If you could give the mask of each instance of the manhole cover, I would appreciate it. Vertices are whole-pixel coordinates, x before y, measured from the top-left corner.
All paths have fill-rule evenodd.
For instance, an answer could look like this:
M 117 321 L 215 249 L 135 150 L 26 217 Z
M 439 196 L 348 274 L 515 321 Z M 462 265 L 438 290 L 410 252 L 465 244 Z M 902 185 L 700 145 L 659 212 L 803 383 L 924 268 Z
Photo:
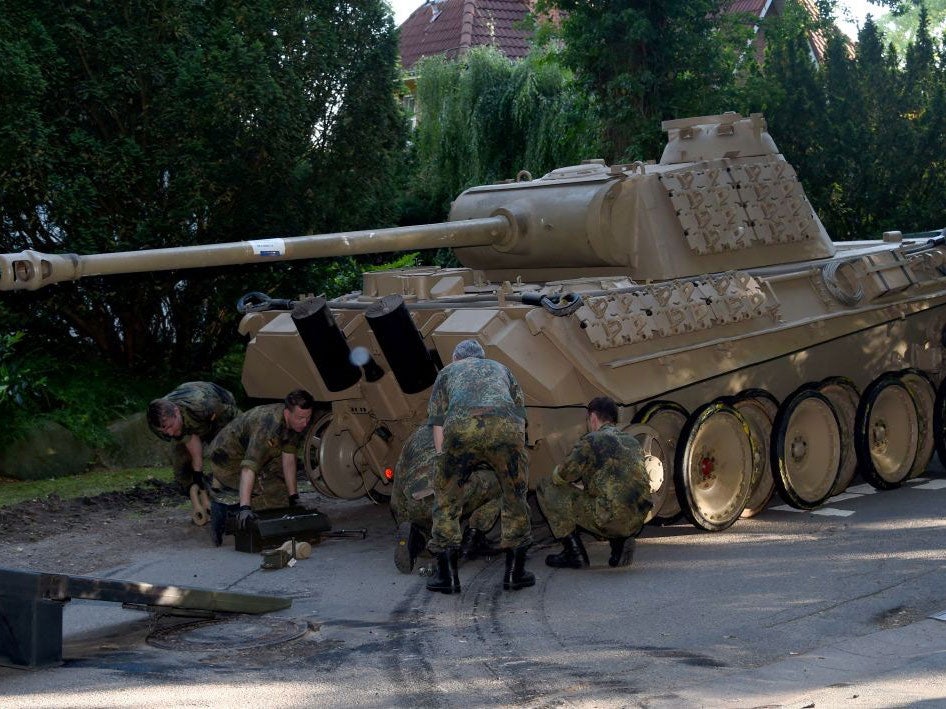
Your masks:
M 206 651 L 228 649 L 247 649 L 267 647 L 284 643 L 299 638 L 307 632 L 309 625 L 304 621 L 282 618 L 270 618 L 250 616 L 237 616 L 232 618 L 217 620 L 203 621 L 159 629 L 149 635 L 147 641 L 150 645 L 166 649 L 193 651 Z

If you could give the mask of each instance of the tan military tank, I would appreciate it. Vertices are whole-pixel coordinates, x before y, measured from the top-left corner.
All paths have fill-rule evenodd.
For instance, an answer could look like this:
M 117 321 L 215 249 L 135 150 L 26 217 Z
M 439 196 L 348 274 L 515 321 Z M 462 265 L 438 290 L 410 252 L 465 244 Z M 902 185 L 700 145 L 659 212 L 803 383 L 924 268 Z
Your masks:
M 702 529 L 719 530 L 764 508 L 775 487 L 792 506 L 811 509 L 844 490 L 857 471 L 878 488 L 894 487 L 925 469 L 936 446 L 944 452 L 942 368 L 946 317 L 946 245 L 941 231 L 910 239 L 891 231 L 881 240 L 833 243 L 811 207 L 791 166 L 778 152 L 761 115 L 726 114 L 665 122 L 669 141 L 659 162 L 609 166 L 597 161 L 556 170 L 542 177 L 468 189 L 456 199 L 446 224 L 119 254 L 50 256 L 32 252 L 0 257 L 0 289 L 28 289 L 91 275 L 452 246 L 464 268 L 421 268 L 365 273 L 362 290 L 337 299 L 307 298 L 288 309 L 270 309 L 259 295 L 248 296 L 240 330 L 249 340 L 242 383 L 250 396 L 277 399 L 294 387 L 305 387 L 323 403 L 306 440 L 306 470 L 318 491 L 345 499 L 386 491 L 403 441 L 425 416 L 429 388 L 458 341 L 473 337 L 514 372 L 526 392 L 532 482 L 545 478 L 584 429 L 584 404 L 596 395 L 610 395 L 622 405 L 622 423 L 632 426 L 648 451 L 658 523 L 685 515 Z

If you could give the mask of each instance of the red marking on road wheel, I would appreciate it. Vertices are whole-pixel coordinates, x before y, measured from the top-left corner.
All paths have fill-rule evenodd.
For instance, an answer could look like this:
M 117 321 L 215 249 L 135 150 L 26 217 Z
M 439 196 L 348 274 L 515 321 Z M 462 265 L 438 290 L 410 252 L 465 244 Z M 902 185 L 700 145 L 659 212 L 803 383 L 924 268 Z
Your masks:
M 711 478 L 715 468 L 715 459 L 711 457 L 703 457 L 700 462 L 700 472 L 704 480 Z

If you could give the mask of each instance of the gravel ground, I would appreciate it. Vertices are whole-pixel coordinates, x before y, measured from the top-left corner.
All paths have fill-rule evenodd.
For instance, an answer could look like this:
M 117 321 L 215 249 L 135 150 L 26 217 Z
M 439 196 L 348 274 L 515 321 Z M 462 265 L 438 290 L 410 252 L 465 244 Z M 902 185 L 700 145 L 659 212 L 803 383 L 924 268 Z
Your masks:
M 157 480 L 149 480 L 129 490 L 67 500 L 52 495 L 42 500 L 31 500 L 0 509 L 0 566 L 39 571 L 85 575 L 127 563 L 142 549 L 163 545 L 184 546 L 207 544 L 208 529 L 190 523 L 191 504 L 182 497 L 174 484 Z

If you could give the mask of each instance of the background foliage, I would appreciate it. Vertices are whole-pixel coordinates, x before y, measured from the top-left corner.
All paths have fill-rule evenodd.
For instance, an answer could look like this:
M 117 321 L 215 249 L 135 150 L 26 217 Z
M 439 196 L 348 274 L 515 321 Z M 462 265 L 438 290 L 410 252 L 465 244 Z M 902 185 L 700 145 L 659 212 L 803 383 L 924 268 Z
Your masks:
M 418 119 L 415 135 L 414 176 L 408 189 L 415 200 L 415 221 L 432 222 L 444 220 L 451 200 L 468 186 L 515 178 L 521 169 L 538 176 L 558 166 L 577 163 L 584 158 L 599 156 L 599 126 L 591 109 L 591 99 L 579 90 L 571 72 L 548 50 L 541 47 L 519 62 L 513 62 L 491 47 L 476 47 L 456 61 L 434 56 L 420 61 L 416 67 Z
M 942 40 L 932 38 L 923 11 L 915 39 L 900 54 L 886 39 L 875 23 L 867 21 L 853 46 L 831 25 L 833 3 L 822 3 L 821 22 L 813 19 L 792 3 L 780 22 L 767 26 L 767 46 L 763 75 L 746 103 L 765 112 L 772 135 L 785 155 L 794 164 L 812 202 L 834 240 L 877 238 L 884 230 L 920 231 L 944 226 L 946 175 L 946 60 Z M 822 32 L 827 40 L 826 56 L 820 64 L 812 63 L 806 38 L 813 32 Z
M 382 1 L 262 0 L 249 4 L 228 0 L 115 3 L 7 0 L 0 20 L 0 246 L 5 252 L 31 248 L 43 251 L 86 253 L 168 247 L 337 230 L 392 222 L 406 127 L 397 104 L 396 36 L 388 8 Z M 93 279 L 5 299 L 4 307 L 31 320 L 28 336 L 66 348 L 94 352 L 118 366 L 147 371 L 204 372 L 234 342 L 236 297 L 247 290 L 305 291 L 320 286 L 330 266 L 291 265 Z
M 731 109 L 742 67 L 752 60 L 753 50 L 749 44 L 754 20 L 746 15 L 722 11 L 731 4 L 728 0 L 666 0 L 662 2 L 641 2 L 637 0 L 541 0 L 539 10 L 564 10 L 560 31 L 562 63 L 574 71 L 579 85 L 593 99 L 597 117 L 601 121 L 605 160 L 613 163 L 658 157 L 663 144 L 660 122 L 666 119 L 719 113 Z

